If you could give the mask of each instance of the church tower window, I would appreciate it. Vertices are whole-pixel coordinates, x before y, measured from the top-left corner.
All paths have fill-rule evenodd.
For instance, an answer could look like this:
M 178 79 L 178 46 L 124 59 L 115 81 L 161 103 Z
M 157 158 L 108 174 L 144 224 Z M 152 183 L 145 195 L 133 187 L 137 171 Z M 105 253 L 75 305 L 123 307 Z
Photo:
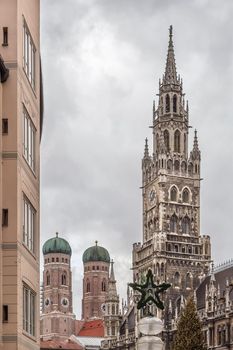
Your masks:
M 176 272 L 174 276 L 174 287 L 179 287 L 180 281 L 180 276 L 179 272 Z
M 187 273 L 186 278 L 186 288 L 190 289 L 191 287 L 191 277 L 190 273 Z
M 176 130 L 174 136 L 174 152 L 180 153 L 180 131 L 178 130 Z
M 182 196 L 182 200 L 184 203 L 188 203 L 189 201 L 189 191 L 186 187 L 183 191 Z
M 172 161 L 170 158 L 167 162 L 167 168 L 169 172 L 172 171 Z
M 46 284 L 47 286 L 50 285 L 50 274 L 47 270 L 46 275 Z
M 90 282 L 91 281 L 87 280 L 86 287 L 86 292 L 89 293 L 90 291 Z
M 190 219 L 186 216 L 185 216 L 182 221 L 182 233 L 189 234 L 190 232 Z
M 176 93 L 173 97 L 173 112 L 176 113 L 177 113 L 177 97 Z
M 166 148 L 167 151 L 169 151 L 169 134 L 168 130 L 165 130 L 164 133 L 164 141 Z
M 175 232 L 176 234 L 177 230 L 177 227 L 178 219 L 176 215 L 174 214 L 173 214 L 170 221 L 170 230 L 171 232 Z
M 176 172 L 178 172 L 180 167 L 180 164 L 178 160 L 175 160 L 174 164 L 174 168 Z
M 170 98 L 168 94 L 167 94 L 165 98 L 166 112 L 167 113 L 171 112 L 170 111 Z
M 171 190 L 170 197 L 171 197 L 171 201 L 177 201 L 177 190 L 175 186 L 173 186 Z
M 66 285 L 67 283 L 67 277 L 66 272 L 63 272 L 61 279 L 61 283 L 62 285 Z
M 102 282 L 102 289 L 101 287 L 102 291 L 106 291 L 106 282 L 104 279 Z

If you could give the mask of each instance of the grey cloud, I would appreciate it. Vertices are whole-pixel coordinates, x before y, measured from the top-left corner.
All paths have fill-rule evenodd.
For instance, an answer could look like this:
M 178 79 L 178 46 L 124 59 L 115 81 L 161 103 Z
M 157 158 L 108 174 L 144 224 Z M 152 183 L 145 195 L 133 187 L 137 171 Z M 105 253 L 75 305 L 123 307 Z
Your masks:
M 45 118 L 41 150 L 41 237 L 42 243 L 57 231 L 71 242 L 73 250 L 73 271 L 75 312 L 80 316 L 82 286 L 82 264 L 81 259 L 83 251 L 97 239 L 100 245 L 105 246 L 116 261 L 115 267 L 120 295 L 125 296 L 126 283 L 132 279 L 130 268 L 132 243 L 141 239 L 141 161 L 145 136 L 152 145 L 151 131 L 148 127 L 152 118 L 152 100 L 156 98 L 158 80 L 163 74 L 165 65 L 169 25 L 173 24 L 177 68 L 184 80 L 184 88 L 190 103 L 190 123 L 198 129 L 202 160 L 202 232 L 211 234 L 214 260 L 219 261 L 231 257 L 231 227 L 230 222 L 233 200 L 231 180 L 233 175 L 232 152 L 233 148 L 231 104 L 233 89 L 232 1 L 170 1 L 108 0 L 104 1 L 58 0 L 41 0 L 41 44 L 45 94 Z M 193 129 L 189 141 L 192 146 Z

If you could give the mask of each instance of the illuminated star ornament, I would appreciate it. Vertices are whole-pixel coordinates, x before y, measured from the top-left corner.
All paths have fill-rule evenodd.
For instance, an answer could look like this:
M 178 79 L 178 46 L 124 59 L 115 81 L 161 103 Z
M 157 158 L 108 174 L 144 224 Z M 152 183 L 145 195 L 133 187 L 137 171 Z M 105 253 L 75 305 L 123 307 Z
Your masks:
M 155 284 L 153 280 L 153 274 L 151 270 L 149 269 L 147 274 L 146 277 L 146 281 L 145 283 L 141 285 L 137 283 L 130 283 L 129 286 L 140 293 L 141 293 L 141 297 L 138 303 L 137 304 L 137 308 L 140 309 L 144 307 L 148 304 L 150 305 L 155 304 L 159 309 L 163 310 L 164 308 L 163 302 L 160 299 L 159 294 L 163 292 L 169 288 L 172 285 L 168 283 L 164 283 L 157 285 Z

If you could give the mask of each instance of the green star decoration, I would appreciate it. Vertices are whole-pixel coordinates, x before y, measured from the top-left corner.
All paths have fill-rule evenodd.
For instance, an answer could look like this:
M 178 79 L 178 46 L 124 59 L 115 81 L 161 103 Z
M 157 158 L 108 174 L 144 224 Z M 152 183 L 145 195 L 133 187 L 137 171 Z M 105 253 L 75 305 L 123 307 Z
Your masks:
M 163 302 L 160 299 L 159 294 L 163 292 L 169 288 L 172 285 L 168 283 L 164 283 L 157 285 L 155 284 L 153 280 L 153 274 L 151 270 L 149 269 L 146 276 L 146 282 L 143 284 L 134 283 L 130 283 L 129 286 L 140 293 L 141 293 L 141 297 L 138 303 L 137 304 L 137 308 L 140 309 L 144 307 L 148 304 L 150 305 L 155 304 L 159 309 L 163 310 L 164 308 Z

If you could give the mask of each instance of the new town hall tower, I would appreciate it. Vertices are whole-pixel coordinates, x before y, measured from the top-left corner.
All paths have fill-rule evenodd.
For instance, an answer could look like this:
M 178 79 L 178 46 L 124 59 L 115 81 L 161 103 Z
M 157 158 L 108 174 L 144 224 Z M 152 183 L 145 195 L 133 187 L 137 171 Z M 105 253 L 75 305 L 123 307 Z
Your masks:
M 159 83 L 158 106 L 153 105 L 153 154 L 149 153 L 148 143 L 146 138 L 144 156 L 142 162 L 142 187 L 143 209 L 143 242 L 133 244 L 133 258 L 134 280 L 138 280 L 151 267 L 159 282 L 168 281 L 173 285 L 169 293 L 171 306 L 175 304 L 181 294 L 185 297 L 199 285 L 201 279 L 208 271 L 211 257 L 210 240 L 209 236 L 200 236 L 200 165 L 201 159 L 196 130 L 195 129 L 193 148 L 189 154 L 188 150 L 189 122 L 189 114 L 188 103 L 185 104 L 182 81 L 178 75 L 177 76 L 172 35 L 172 27 L 170 27 L 167 59 L 165 73 L 162 79 Z

